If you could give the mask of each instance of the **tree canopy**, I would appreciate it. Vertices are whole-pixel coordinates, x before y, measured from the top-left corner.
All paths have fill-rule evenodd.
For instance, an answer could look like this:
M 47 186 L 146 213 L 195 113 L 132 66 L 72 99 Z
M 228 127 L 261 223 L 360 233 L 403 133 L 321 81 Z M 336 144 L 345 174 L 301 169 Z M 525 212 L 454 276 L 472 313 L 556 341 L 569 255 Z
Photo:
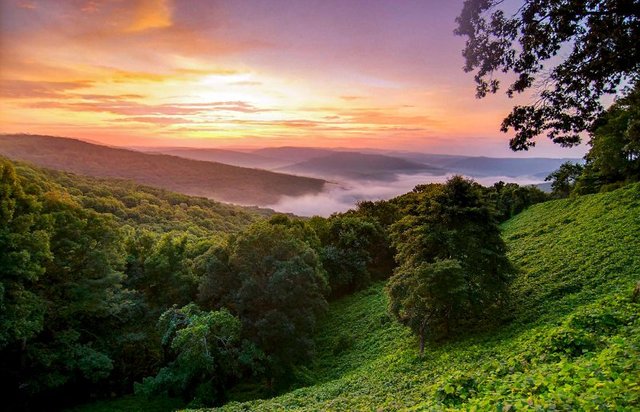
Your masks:
M 59 408 L 90 399 L 130 393 L 138 381 L 137 393 L 177 396 L 194 405 L 217 405 L 245 390 L 250 397 L 269 395 L 291 383 L 295 376 L 307 376 L 305 368 L 314 357 L 316 327 L 327 308 L 327 300 L 347 295 L 389 277 L 399 263 L 389 287 L 398 318 L 418 332 L 428 327 L 429 337 L 458 326 L 467 315 L 484 316 L 500 302 L 506 265 L 495 219 L 495 210 L 503 220 L 541 198 L 534 189 L 504 184 L 489 189 L 457 177 L 447 184 L 419 185 L 413 192 L 388 201 L 362 202 L 353 210 L 326 218 L 302 219 L 279 214 L 264 220 L 250 210 L 122 182 L 99 180 L 39 169 L 0 159 L 0 382 L 8 394 L 3 401 L 8 410 Z
M 515 106 L 502 123 L 501 130 L 506 132 L 513 128 L 515 135 L 509 142 L 512 150 L 525 150 L 535 145 L 534 138 L 545 133 L 553 142 L 566 146 L 574 146 L 580 142 L 580 133 L 591 129 L 603 109 L 601 96 L 619 93 L 624 87 L 636 84 L 640 78 L 640 3 L 636 0 L 524 0 L 516 10 L 509 10 L 506 2 L 499 0 L 466 0 L 457 21 L 456 34 L 466 37 L 464 71 L 474 73 L 477 97 L 482 98 L 501 89 L 499 75 L 509 73 L 515 76 L 505 91 L 509 97 L 532 88 L 536 89 L 537 99 L 532 104 Z
M 205 307 L 215 309 L 226 307 L 242 321 L 244 337 L 255 343 L 266 356 L 266 374 L 269 379 L 280 377 L 296 363 L 310 358 L 314 348 L 312 336 L 318 316 L 326 311 L 327 280 L 317 254 L 301 237 L 299 225 L 277 220 L 273 222 L 260 222 L 252 225 L 229 241 L 229 245 L 213 248 L 199 260 L 204 271 L 200 287 L 200 300 Z
M 416 187 L 412 193 L 403 196 L 404 216 L 392 226 L 391 239 L 397 250 L 396 259 L 399 265 L 387 285 L 390 301 L 390 311 L 397 319 L 411 327 L 420 337 L 422 351 L 426 337 L 436 338 L 448 336 L 458 325 L 471 323 L 489 315 L 504 303 L 507 285 L 513 269 L 506 256 L 506 247 L 501 238 L 493 210 L 486 201 L 481 185 L 457 176 L 449 180 L 445 185 L 433 184 Z
M 623 98 L 618 100 L 596 121 L 589 143 L 591 148 L 585 157 L 586 161 L 584 171 L 578 180 L 576 187 L 580 193 L 588 193 L 600 190 L 607 187 L 632 182 L 640 181 L 640 83 L 638 86 Z

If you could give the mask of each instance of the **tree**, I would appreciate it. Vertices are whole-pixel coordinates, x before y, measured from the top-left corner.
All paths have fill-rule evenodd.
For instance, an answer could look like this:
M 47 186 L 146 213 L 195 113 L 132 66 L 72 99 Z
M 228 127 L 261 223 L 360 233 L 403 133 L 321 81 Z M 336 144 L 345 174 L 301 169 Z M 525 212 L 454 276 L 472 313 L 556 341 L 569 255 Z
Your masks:
M 174 304 L 181 306 L 195 300 L 198 282 L 192 272 L 190 254 L 190 237 L 182 233 L 170 233 L 159 239 L 144 262 L 144 273 L 136 286 L 140 290 L 144 292 L 148 302 L 153 308 L 163 310 Z
M 34 286 L 45 271 L 44 265 L 51 259 L 49 244 L 48 222 L 41 214 L 42 204 L 33 196 L 25 193 L 12 164 L 6 161 L 0 161 L 0 349 L 17 342 L 24 342 L 34 336 L 41 330 L 44 321 L 45 303 L 34 291 Z
M 210 309 L 227 308 L 243 322 L 243 337 L 254 343 L 266 356 L 266 374 L 271 379 L 281 377 L 293 366 L 310 358 L 315 348 L 312 337 L 318 317 L 326 310 L 327 281 L 316 251 L 305 241 L 298 236 L 304 233 L 310 235 L 297 224 L 291 225 L 285 221 L 258 222 L 230 239 L 228 245 L 221 247 L 213 247 L 206 256 L 198 260 L 198 267 L 204 269 L 200 287 L 200 301 L 203 306 Z
M 622 184 L 628 182 L 635 182 L 640 180 L 640 84 L 623 98 L 618 100 L 596 121 L 589 143 L 591 148 L 585 157 L 585 168 L 576 185 L 576 191 L 580 193 L 589 193 L 597 191 L 610 185 Z
M 519 8 L 513 12 L 506 10 L 503 0 L 466 0 L 457 22 L 456 34 L 466 37 L 464 71 L 475 73 L 476 97 L 481 98 L 500 89 L 500 81 L 496 75 L 501 73 L 514 73 L 515 79 L 505 91 L 509 97 L 532 88 L 537 88 L 538 99 L 530 105 L 515 106 L 500 126 L 503 133 L 513 129 L 516 135 L 509 141 L 512 150 L 525 150 L 535 145 L 534 138 L 544 133 L 553 141 L 564 146 L 574 146 L 580 142 L 580 133 L 591 129 L 603 108 L 600 100 L 601 96 L 619 93 L 621 86 L 636 84 L 640 78 L 640 3 L 636 0 L 524 0 Z
M 450 319 L 455 319 L 456 311 L 464 312 L 464 300 L 465 296 L 464 275 L 459 260 L 437 260 L 432 263 L 424 262 L 416 266 L 412 265 L 401 267 L 391 279 L 387 286 L 390 302 L 390 311 L 400 320 L 418 334 L 420 343 L 420 355 L 424 354 L 425 338 L 429 328 L 433 330 L 432 334 L 435 335 L 450 328 Z
M 559 198 L 563 198 L 569 196 L 573 190 L 577 181 L 583 173 L 584 166 L 580 164 L 571 162 L 564 162 L 559 168 L 559 169 L 553 172 L 545 178 L 545 181 L 551 181 L 552 192 L 552 196 Z
M 22 385 L 27 395 L 35 397 L 47 391 L 68 389 L 73 385 L 75 389 L 105 379 L 113 368 L 113 343 L 121 337 L 117 331 L 127 321 L 133 305 L 133 293 L 122 288 L 123 279 L 124 255 L 122 233 L 110 215 L 103 215 L 84 209 L 66 194 L 58 192 L 49 192 L 42 195 L 43 212 L 51 219 L 50 246 L 52 257 L 45 265 L 45 273 L 31 289 L 46 303 L 43 325 L 37 336 L 29 341 L 25 349 L 27 362 L 22 369 L 25 376 Z
M 525 210 L 528 206 L 548 200 L 548 195 L 541 190 L 534 186 L 523 186 L 513 183 L 505 183 L 501 181 L 494 184 L 494 185 L 486 189 L 488 200 L 494 206 L 496 213 L 496 217 L 500 223 Z
M 350 293 L 368 286 L 373 278 L 381 279 L 388 277 L 392 269 L 390 262 L 392 258 L 388 246 L 388 239 L 378 221 L 347 214 L 333 216 L 324 220 L 326 227 L 322 228 L 316 222 L 316 228 L 321 229 L 319 234 L 323 246 L 320 251 L 323 266 L 327 273 L 332 298 L 338 297 Z
M 165 366 L 161 368 L 155 377 L 145 378 L 142 383 L 136 385 L 136 392 L 151 395 L 161 393 L 182 397 L 191 402 L 191 406 L 210 406 L 221 403 L 224 399 L 224 392 L 231 381 L 241 375 L 242 363 L 251 363 L 252 345 L 242 345 L 241 334 L 241 321 L 225 310 L 205 312 L 192 303 L 179 309 L 173 308 L 163 313 L 159 320 L 158 324 L 162 337 L 162 343 L 168 354 Z
M 506 256 L 506 247 L 500 236 L 493 210 L 486 202 L 482 186 L 456 175 L 445 184 L 433 184 L 416 187 L 412 193 L 403 196 L 398 202 L 404 205 L 404 217 L 392 226 L 391 238 L 397 250 L 396 259 L 399 265 L 389 282 L 387 289 L 390 300 L 389 307 L 392 314 L 400 321 L 408 325 L 419 335 L 422 348 L 427 330 L 431 338 L 446 337 L 460 325 L 472 326 L 489 317 L 505 303 L 507 286 L 513 270 Z

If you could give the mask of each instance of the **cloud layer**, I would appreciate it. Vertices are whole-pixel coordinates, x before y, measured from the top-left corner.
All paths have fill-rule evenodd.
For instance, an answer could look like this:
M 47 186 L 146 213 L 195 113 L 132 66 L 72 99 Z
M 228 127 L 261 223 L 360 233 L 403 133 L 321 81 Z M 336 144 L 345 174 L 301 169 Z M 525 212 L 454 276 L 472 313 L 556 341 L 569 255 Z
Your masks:
M 112 144 L 144 144 L 228 146 L 267 146 L 272 145 L 370 147 L 464 153 L 506 153 L 507 139 L 498 133 L 499 120 L 517 100 L 474 100 L 472 80 L 461 69 L 463 40 L 452 35 L 460 3 L 441 0 L 414 2 L 380 1 L 299 1 L 99 0 L 7 0 L 0 2 L 0 96 L 0 122 L 5 132 L 55 133 Z
M 445 182 L 452 175 L 436 176 L 425 174 L 415 174 L 413 175 L 397 175 L 396 180 L 388 182 L 374 181 L 347 181 L 328 185 L 324 191 L 317 194 L 298 197 L 282 197 L 279 202 L 268 207 L 280 212 L 291 213 L 301 216 L 312 216 L 317 215 L 327 217 L 333 213 L 346 211 L 353 208 L 359 200 L 385 200 L 409 192 L 416 186 L 420 184 Z M 539 178 L 523 176 L 517 178 L 501 176 L 489 176 L 481 178 L 474 178 L 479 184 L 490 185 L 499 181 L 512 182 L 520 184 L 532 184 L 541 183 Z

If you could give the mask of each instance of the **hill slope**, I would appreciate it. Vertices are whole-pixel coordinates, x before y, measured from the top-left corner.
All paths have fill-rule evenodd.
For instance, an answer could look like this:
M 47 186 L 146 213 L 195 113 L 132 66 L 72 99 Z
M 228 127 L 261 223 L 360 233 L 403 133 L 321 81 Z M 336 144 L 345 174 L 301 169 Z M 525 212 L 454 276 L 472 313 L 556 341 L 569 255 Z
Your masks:
M 265 169 L 269 170 L 287 165 L 291 163 L 291 159 L 286 160 L 268 157 L 253 153 L 223 149 L 201 148 L 165 147 L 155 147 L 151 148 L 135 148 L 135 150 L 147 153 L 164 154 L 202 161 L 216 162 L 235 166 L 253 168 Z
M 531 176 L 543 178 L 558 168 L 563 163 L 567 161 L 576 162 L 583 162 L 580 158 L 499 158 L 479 156 L 442 155 L 410 152 L 400 152 L 392 155 L 427 164 L 444 169 L 452 173 L 457 173 L 475 177 L 498 176 L 508 177 Z
M 353 152 L 335 152 L 328 155 L 314 158 L 278 169 L 278 171 L 315 176 L 340 177 L 352 179 L 377 180 L 393 179 L 397 173 L 415 174 L 424 173 L 442 175 L 447 172 L 442 169 L 401 158 L 375 154 L 368 154 Z
M 255 169 L 243 168 L 217 163 L 192 160 L 168 155 L 154 155 L 82 142 L 78 140 L 54 137 L 25 135 L 1 135 L 0 140 L 0 154 L 12 159 L 30 162 L 39 166 L 91 176 L 128 179 L 141 183 L 189 195 L 208 197 L 220 201 L 263 206 L 276 203 L 281 196 L 297 196 L 316 193 L 322 190 L 325 182 L 319 179 L 295 176 Z
M 26 185 L 38 187 L 42 192 L 62 194 L 83 207 L 99 213 L 109 213 L 123 225 L 127 225 L 160 233 L 179 231 L 202 237 L 207 237 L 236 232 L 256 221 L 276 213 L 271 210 L 230 205 L 203 198 L 193 197 L 156 188 L 143 186 L 130 181 L 82 176 L 60 171 L 39 169 L 19 162 L 12 161 L 18 176 Z M 0 155 L 0 163 L 5 159 Z
M 522 271 L 511 288 L 514 307 L 511 321 L 499 329 L 461 338 L 454 342 L 431 346 L 422 359 L 418 356 L 416 339 L 406 329 L 388 318 L 382 284 L 332 304 L 317 336 L 319 355 L 307 373 L 316 385 L 301 388 L 269 400 L 227 404 L 221 411 L 332 410 L 440 410 L 446 409 L 491 410 L 531 409 L 540 410 L 630 410 L 640 407 L 640 304 L 631 302 L 631 293 L 640 276 L 640 183 L 613 192 L 545 203 L 534 206 L 504 224 L 504 236 L 510 248 L 510 256 Z

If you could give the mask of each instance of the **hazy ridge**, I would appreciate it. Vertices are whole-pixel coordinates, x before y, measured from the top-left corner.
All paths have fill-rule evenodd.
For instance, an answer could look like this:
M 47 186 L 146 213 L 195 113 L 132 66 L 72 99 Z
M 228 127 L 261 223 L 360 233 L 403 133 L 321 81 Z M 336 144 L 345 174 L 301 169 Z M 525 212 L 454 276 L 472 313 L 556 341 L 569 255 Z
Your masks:
M 283 196 L 298 196 L 320 192 L 326 183 L 320 179 L 295 176 L 263 170 L 244 168 L 215 162 L 193 160 L 164 154 L 147 154 L 125 149 L 96 145 L 73 139 L 47 136 L 23 135 L 2 135 L 0 139 L 0 154 L 15 160 L 25 161 L 43 167 L 71 172 L 96 177 L 104 177 L 125 179 L 189 195 L 202 196 L 221 201 L 241 204 L 262 206 L 275 203 Z

